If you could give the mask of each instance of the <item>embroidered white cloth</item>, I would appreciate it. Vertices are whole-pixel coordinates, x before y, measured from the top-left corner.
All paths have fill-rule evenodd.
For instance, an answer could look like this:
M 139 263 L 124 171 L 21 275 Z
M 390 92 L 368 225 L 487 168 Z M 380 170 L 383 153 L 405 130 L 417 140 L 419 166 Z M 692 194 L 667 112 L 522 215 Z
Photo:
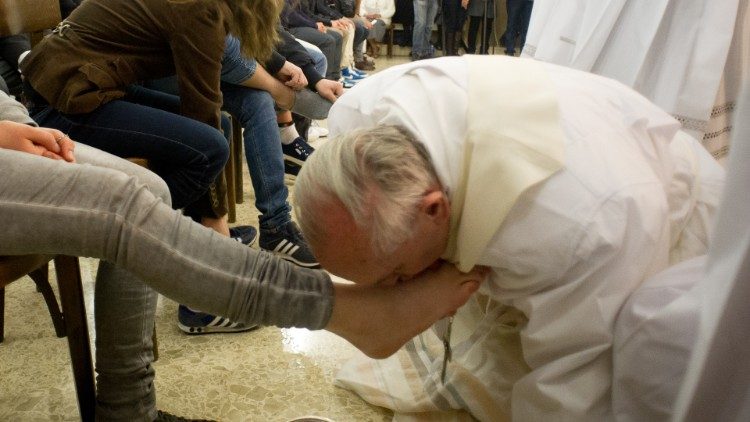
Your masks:
M 480 420 L 533 420 L 578 421 L 611 419 L 611 351 L 615 316 L 628 296 L 647 277 L 667 267 L 670 262 L 705 253 L 711 219 L 723 181 L 723 171 L 696 141 L 679 131 L 678 122 L 633 91 L 612 80 L 550 64 L 541 64 L 557 99 L 564 140 L 564 168 L 522 194 L 478 258 L 477 264 L 490 266 L 494 271 L 477 296 L 458 312 L 454 323 L 453 354 L 444 386 L 440 381 L 442 350 L 433 331 L 426 332 L 389 359 L 378 361 L 357 357 L 343 368 L 336 383 L 356 391 L 370 402 L 396 410 L 398 418 L 436 417 L 436 412 L 447 411 L 445 417 L 455 417 L 455 410 L 464 410 Z M 503 86 L 525 76 L 520 72 L 501 73 L 488 64 L 485 79 L 471 80 L 466 58 L 441 58 L 395 67 L 367 78 L 335 103 L 328 120 L 332 136 L 356 128 L 387 124 L 400 124 L 426 146 L 441 182 L 452 201 L 461 179 L 464 147 L 470 104 L 483 118 L 502 117 L 485 96 L 505 97 L 511 107 L 515 99 Z M 468 89 L 474 82 L 487 87 L 483 90 Z M 497 179 L 514 176 L 497 169 Z M 533 126 L 534 114 L 522 117 Z M 520 59 L 496 57 L 490 60 L 516 61 Z
M 535 3 L 522 56 L 564 65 L 616 79 L 633 88 L 681 121 L 684 130 L 697 139 L 719 160 L 726 156 L 731 128 L 731 114 L 741 82 L 750 70 L 750 36 L 746 1 L 728 0 L 718 2 L 707 0 L 539 0 Z

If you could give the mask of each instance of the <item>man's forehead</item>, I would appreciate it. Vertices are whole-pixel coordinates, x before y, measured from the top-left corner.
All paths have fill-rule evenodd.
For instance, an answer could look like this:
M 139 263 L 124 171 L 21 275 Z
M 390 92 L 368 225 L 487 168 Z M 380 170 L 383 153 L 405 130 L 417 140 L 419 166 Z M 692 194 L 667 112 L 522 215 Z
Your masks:
M 319 253 L 329 256 L 337 250 L 347 249 L 353 252 L 351 256 L 371 253 L 369 246 L 370 240 L 365 231 L 358 228 L 354 219 L 339 200 L 334 201 L 329 201 L 321 207 L 321 216 L 324 235 L 319 239 L 320 243 L 316 249 L 321 249 Z

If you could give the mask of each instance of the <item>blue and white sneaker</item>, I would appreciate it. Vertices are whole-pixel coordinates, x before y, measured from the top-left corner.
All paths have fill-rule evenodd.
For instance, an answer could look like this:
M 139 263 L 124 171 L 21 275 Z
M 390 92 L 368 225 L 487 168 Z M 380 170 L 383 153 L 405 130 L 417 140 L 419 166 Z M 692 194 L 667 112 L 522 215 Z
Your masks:
M 193 310 L 183 305 L 179 305 L 178 314 L 178 326 L 180 330 L 188 334 L 228 333 L 249 331 L 258 327 L 257 325 L 249 325 L 233 322 L 223 317 L 213 315 Z
M 355 86 L 356 84 L 356 82 L 350 79 L 346 78 L 342 78 L 340 81 L 342 84 L 344 89 L 349 89 Z
M 358 81 L 365 78 L 366 76 L 367 75 L 362 72 L 356 71 L 356 70 L 348 67 L 344 67 L 346 68 L 341 69 L 341 75 L 346 79 L 350 79 L 354 81 Z
M 355 68 L 352 68 L 350 69 L 352 74 L 360 76 L 362 78 L 369 76 L 366 72 Z

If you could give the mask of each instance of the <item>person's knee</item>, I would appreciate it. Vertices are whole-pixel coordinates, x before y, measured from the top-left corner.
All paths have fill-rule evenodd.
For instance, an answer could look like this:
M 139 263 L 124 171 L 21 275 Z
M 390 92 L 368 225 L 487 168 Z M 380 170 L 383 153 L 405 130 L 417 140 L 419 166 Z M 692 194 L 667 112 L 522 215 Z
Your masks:
M 166 204 L 171 206 L 171 197 L 169 189 L 165 181 L 161 177 L 150 171 L 145 171 L 138 174 L 137 178 L 140 183 L 144 184 L 149 191 L 156 197 L 160 199 Z
M 335 48 L 336 46 L 336 39 L 332 35 L 322 39 L 318 46 L 321 50 L 322 51 L 331 50 Z
M 270 94 L 266 91 L 248 88 L 244 88 L 234 95 L 242 96 L 240 100 L 234 108 L 230 111 L 234 117 L 238 119 L 242 127 L 246 129 L 251 126 L 259 124 L 262 120 L 275 119 L 275 103 Z

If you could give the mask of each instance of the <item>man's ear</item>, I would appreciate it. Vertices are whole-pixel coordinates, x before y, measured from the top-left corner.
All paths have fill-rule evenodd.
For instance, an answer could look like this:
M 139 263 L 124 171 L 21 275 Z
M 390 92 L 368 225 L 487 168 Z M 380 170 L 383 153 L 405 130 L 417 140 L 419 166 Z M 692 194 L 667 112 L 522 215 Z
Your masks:
M 420 206 L 420 211 L 424 213 L 429 218 L 441 222 L 449 219 L 450 215 L 450 204 L 447 197 L 443 191 L 439 189 L 435 189 L 427 192 L 422 198 Z

